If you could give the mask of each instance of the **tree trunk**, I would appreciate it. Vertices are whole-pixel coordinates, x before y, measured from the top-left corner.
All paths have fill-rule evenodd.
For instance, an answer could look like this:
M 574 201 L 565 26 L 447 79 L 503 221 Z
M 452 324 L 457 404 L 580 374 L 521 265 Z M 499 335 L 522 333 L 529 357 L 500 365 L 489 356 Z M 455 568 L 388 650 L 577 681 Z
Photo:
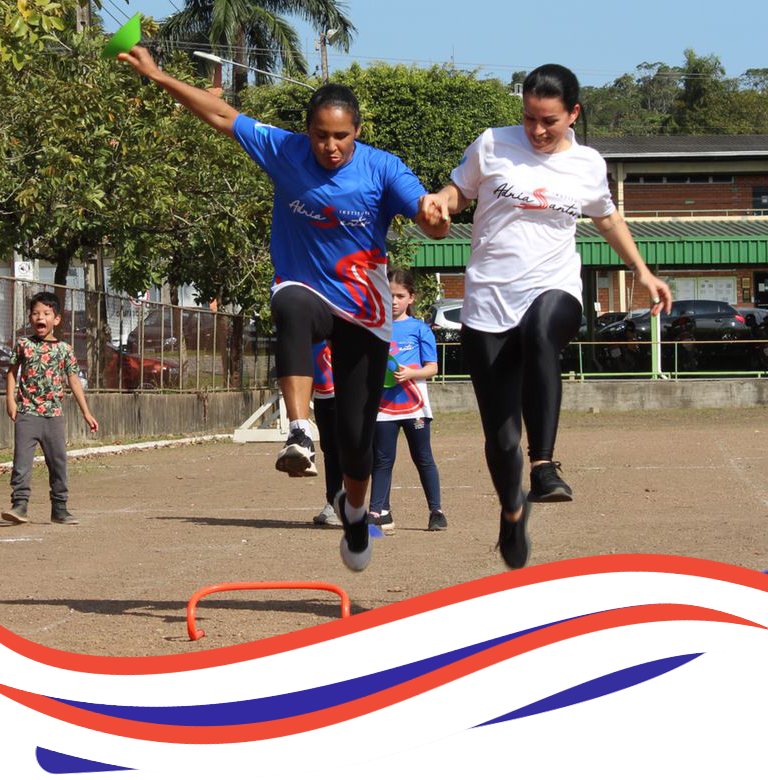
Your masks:
M 233 86 L 236 105 L 239 105 L 239 95 L 243 89 L 247 86 L 247 56 L 245 48 L 246 42 L 244 30 L 241 28 L 238 32 L 235 38 L 235 51 L 232 59 L 238 64 L 233 67 Z
M 68 253 L 55 259 L 55 272 L 54 276 L 55 294 L 59 297 L 61 321 L 59 326 L 56 327 L 54 333 L 57 338 L 63 341 L 70 343 L 73 341 L 71 333 L 71 317 L 66 315 L 72 304 L 71 296 L 66 289 L 62 289 L 66 286 L 67 280 L 67 275 L 71 264 L 72 254 Z M 84 356 L 75 352 L 77 359 L 82 360 Z M 72 344 L 73 348 L 76 344 Z

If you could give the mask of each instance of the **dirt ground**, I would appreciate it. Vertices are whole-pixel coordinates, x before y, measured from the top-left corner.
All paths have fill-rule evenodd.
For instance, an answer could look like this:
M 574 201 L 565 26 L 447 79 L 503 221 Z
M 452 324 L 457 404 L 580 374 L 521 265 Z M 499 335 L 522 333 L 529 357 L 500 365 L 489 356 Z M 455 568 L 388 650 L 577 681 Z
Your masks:
M 70 507 L 83 521 L 74 528 L 48 523 L 47 471 L 35 468 L 29 526 L 0 527 L 0 625 L 37 643 L 73 652 L 115 656 L 163 655 L 226 646 L 284 633 L 339 618 L 339 599 L 331 593 L 308 591 L 260 591 L 210 595 L 199 604 L 198 623 L 208 635 L 197 643 L 188 641 L 185 618 L 186 602 L 199 587 L 220 582 L 291 580 L 330 581 L 347 590 L 356 613 L 505 570 L 494 547 L 499 508 L 485 466 L 478 419 L 474 414 L 442 415 L 434 424 L 433 446 L 441 474 L 443 506 L 450 523 L 447 532 L 428 533 L 425 500 L 402 438 L 393 483 L 394 535 L 375 540 L 373 561 L 365 573 L 350 573 L 339 560 L 339 529 L 315 527 L 310 519 L 324 504 L 323 478 L 294 480 L 273 470 L 277 445 L 217 443 L 93 457 L 70 464 Z M 536 505 L 530 522 L 533 541 L 532 565 L 568 558 L 615 553 L 662 553 L 711 559 L 759 570 L 768 568 L 768 417 L 763 409 L 739 410 L 564 414 L 556 453 L 576 498 L 569 504 Z M 7 502 L 9 477 L 0 474 L 0 491 Z

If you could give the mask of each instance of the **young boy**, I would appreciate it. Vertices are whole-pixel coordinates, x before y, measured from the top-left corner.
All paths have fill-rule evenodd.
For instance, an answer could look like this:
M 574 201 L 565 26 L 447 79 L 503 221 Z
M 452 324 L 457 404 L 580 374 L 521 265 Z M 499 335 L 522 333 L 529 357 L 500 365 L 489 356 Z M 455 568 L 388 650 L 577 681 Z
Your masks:
M 56 339 L 52 331 L 61 321 L 59 300 L 55 294 L 45 292 L 35 295 L 29 302 L 29 319 L 34 335 L 20 338 L 16 344 L 7 378 L 6 406 L 8 415 L 15 422 L 15 441 L 12 477 L 12 509 L 1 513 L 5 524 L 28 523 L 27 512 L 34 454 L 37 443 L 41 445 L 49 471 L 51 522 L 72 525 L 79 522 L 67 509 L 66 503 L 68 499 L 65 426 L 62 412 L 63 384 L 67 382 L 91 431 L 98 431 L 98 423 L 89 410 L 77 372 L 78 365 L 71 345 Z

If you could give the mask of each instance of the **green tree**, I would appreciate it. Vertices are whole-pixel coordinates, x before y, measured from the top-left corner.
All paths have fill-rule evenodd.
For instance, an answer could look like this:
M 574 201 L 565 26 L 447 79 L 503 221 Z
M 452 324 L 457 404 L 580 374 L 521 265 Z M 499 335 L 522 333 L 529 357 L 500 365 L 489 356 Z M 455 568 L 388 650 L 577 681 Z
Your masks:
M 691 48 L 684 51 L 685 62 L 681 69 L 682 89 L 672 106 L 668 128 L 678 134 L 705 134 L 718 131 L 717 123 L 712 114 L 712 104 L 723 99 L 725 93 L 736 88 L 735 82 L 725 80 L 725 71 L 719 58 L 715 55 L 700 56 Z
M 0 69 L 0 90 L 5 97 L 0 126 L 0 249 L 16 249 L 27 257 L 43 259 L 56 266 L 56 283 L 64 283 L 71 262 L 84 262 L 96 250 L 107 245 L 114 258 L 113 283 L 130 292 L 145 290 L 151 283 L 194 284 L 204 298 L 251 307 L 255 302 L 253 276 L 264 272 L 257 259 L 269 236 L 271 186 L 268 180 L 232 141 L 206 127 L 153 84 L 144 84 L 130 68 L 100 58 L 103 37 L 88 33 L 67 38 L 68 51 L 46 50 L 15 76 L 9 69 Z M 190 62 L 183 54 L 165 66 L 181 78 L 194 79 Z
M 745 71 L 741 78 L 741 81 L 747 89 L 752 89 L 763 92 L 768 90 L 768 68 L 750 68 Z
M 0 63 L 11 63 L 16 70 L 20 70 L 42 50 L 48 41 L 58 41 L 57 33 L 65 29 L 64 16 L 67 10 L 73 10 L 75 6 L 73 0 L 58 2 L 51 0 L 0 0 Z
M 292 75 L 306 75 L 307 67 L 296 31 L 281 14 L 291 14 L 311 22 L 316 30 L 324 32 L 329 29 L 339 30 L 332 44 L 347 52 L 355 29 L 345 12 L 345 5 L 334 0 L 198 0 L 185 0 L 184 9 L 168 17 L 160 32 L 160 37 L 172 43 L 183 42 L 210 45 L 215 52 L 238 63 L 233 73 L 234 91 L 238 94 L 247 83 L 247 65 L 272 72 L 281 67 Z

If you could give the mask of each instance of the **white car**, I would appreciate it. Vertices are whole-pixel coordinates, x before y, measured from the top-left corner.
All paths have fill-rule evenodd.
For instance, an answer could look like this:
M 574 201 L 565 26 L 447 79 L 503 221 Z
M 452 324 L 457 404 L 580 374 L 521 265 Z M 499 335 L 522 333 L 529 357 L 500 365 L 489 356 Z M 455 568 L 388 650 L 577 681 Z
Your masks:
M 461 326 L 460 320 L 462 311 L 463 299 L 443 299 L 436 302 L 431 306 L 427 315 L 425 321 L 433 331 L 444 330 L 460 330 Z

